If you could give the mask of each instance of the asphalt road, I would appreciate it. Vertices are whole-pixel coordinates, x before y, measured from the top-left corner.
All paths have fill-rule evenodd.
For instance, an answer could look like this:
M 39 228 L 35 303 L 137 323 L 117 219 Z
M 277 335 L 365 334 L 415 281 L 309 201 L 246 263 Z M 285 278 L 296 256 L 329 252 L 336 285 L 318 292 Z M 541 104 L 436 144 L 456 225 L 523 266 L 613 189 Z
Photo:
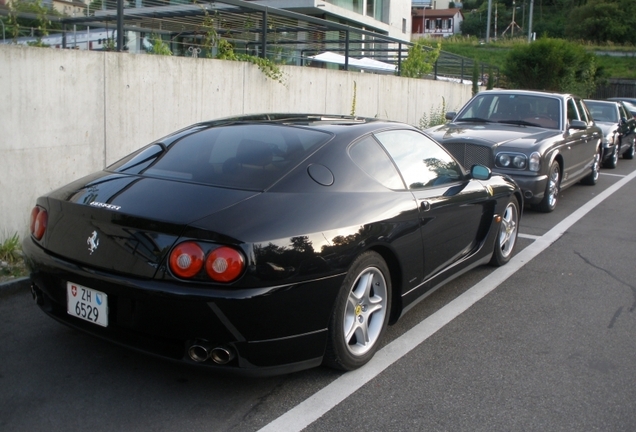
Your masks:
M 356 373 L 342 374 L 323 367 L 286 376 L 258 379 L 218 375 L 147 357 L 71 330 L 43 315 L 26 289 L 0 291 L 0 431 L 239 431 L 274 430 L 343 431 L 636 431 L 636 279 L 633 275 L 636 235 L 631 222 L 636 211 L 636 181 L 624 179 L 636 169 L 636 161 L 620 160 L 616 170 L 603 170 L 597 186 L 575 186 L 563 192 L 556 212 L 546 214 L 524 211 L 518 250 L 508 277 L 495 284 L 491 282 L 499 273 L 490 267 L 480 267 L 440 289 L 408 313 L 400 322 L 389 328 L 380 357 Z M 460 311 L 455 305 L 482 285 L 491 286 L 485 294 Z M 594 208 L 590 204 L 622 185 Z M 571 221 L 561 234 L 555 235 L 560 223 Z M 533 250 L 541 251 L 531 259 L 520 259 Z

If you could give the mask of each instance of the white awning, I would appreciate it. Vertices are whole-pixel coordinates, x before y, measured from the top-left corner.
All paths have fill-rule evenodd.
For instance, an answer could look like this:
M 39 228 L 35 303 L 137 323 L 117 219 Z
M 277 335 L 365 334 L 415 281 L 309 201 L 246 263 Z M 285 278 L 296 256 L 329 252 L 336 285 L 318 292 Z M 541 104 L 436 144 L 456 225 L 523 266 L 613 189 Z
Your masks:
M 388 72 L 393 73 L 396 71 L 396 66 L 391 64 L 368 58 L 357 59 L 349 56 L 349 66 L 350 66 L 364 70 Z M 328 51 L 314 56 L 309 56 L 310 59 L 321 62 L 339 64 L 344 65 L 346 57 L 342 55 Z

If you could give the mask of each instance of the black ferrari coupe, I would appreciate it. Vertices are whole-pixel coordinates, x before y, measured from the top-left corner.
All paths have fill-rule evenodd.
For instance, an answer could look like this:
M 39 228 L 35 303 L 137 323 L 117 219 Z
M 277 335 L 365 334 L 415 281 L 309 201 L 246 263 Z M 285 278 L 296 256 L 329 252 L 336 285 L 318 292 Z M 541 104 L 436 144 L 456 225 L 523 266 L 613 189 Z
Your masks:
M 419 300 L 449 280 L 481 264 L 504 265 L 511 257 L 516 241 L 523 197 L 515 182 L 478 164 L 466 170 L 441 146 L 414 127 L 399 123 L 347 116 L 268 114 L 236 117 L 196 124 L 152 143 L 99 172 L 94 173 L 37 199 L 31 214 L 31 236 L 22 243 L 36 301 L 43 311 L 64 324 L 125 346 L 164 358 L 251 375 L 285 373 L 325 364 L 345 371 L 357 368 L 371 360 L 386 329 Z

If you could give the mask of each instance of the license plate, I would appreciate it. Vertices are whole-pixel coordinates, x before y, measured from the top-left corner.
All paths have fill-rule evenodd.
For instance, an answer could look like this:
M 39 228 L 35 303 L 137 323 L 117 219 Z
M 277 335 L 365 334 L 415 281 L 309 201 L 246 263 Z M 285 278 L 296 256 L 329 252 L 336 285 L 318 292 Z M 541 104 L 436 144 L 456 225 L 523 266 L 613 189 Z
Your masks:
M 108 297 L 105 293 L 76 284 L 71 282 L 67 282 L 67 310 L 68 314 L 76 317 L 99 325 L 104 327 L 108 327 Z

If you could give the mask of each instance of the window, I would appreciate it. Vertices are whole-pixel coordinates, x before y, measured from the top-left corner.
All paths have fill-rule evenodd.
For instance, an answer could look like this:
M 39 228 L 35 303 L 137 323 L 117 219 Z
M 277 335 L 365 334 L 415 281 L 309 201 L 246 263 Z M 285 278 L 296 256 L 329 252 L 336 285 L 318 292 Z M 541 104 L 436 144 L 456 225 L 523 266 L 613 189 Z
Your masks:
M 569 98 L 567 102 L 567 115 L 568 121 L 577 120 L 579 120 L 578 112 L 577 112 L 575 104 L 573 99 Z
M 588 123 L 591 121 L 591 117 L 588 112 L 588 111 L 580 99 L 576 99 L 575 102 L 576 105 L 579 113 L 580 119 L 585 122 Z
M 471 121 L 478 120 L 505 123 L 523 121 L 542 127 L 554 129 L 560 129 L 561 106 L 558 98 L 542 96 L 512 94 L 495 94 L 485 92 L 478 94 L 454 121 Z
M 352 159 L 366 174 L 373 178 L 386 187 L 393 190 L 404 189 L 404 184 L 398 172 L 388 156 L 376 140 L 369 136 L 357 142 L 350 148 L 349 152 Z
M 445 184 L 457 181 L 462 178 L 462 170 L 458 163 L 442 148 L 436 143 L 422 134 L 412 130 L 396 130 L 378 133 L 376 136 L 398 167 L 409 189 L 418 189 Z
M 109 169 L 118 172 L 189 181 L 224 187 L 252 190 L 264 190 L 291 170 L 301 160 L 331 138 L 330 134 L 297 127 L 262 124 L 222 126 L 202 129 L 191 129 L 185 132 L 173 142 L 167 145 L 155 143 L 112 165 Z
M 407 24 L 407 20 L 403 18 L 402 21 L 402 32 L 405 33 L 406 33 Z

